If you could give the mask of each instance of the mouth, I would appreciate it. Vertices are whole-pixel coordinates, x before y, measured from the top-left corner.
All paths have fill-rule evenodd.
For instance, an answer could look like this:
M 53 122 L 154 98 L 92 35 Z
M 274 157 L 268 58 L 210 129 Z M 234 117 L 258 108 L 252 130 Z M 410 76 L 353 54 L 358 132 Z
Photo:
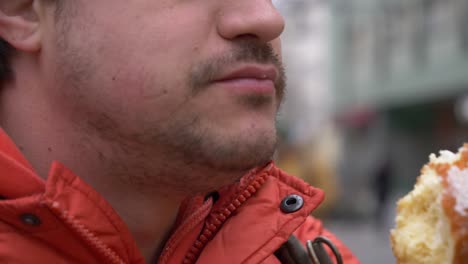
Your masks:
M 245 94 L 261 94 L 266 95 L 275 93 L 275 86 L 278 76 L 278 71 L 274 65 L 253 64 L 240 66 L 228 71 L 223 72 L 219 78 L 215 78 L 213 82 L 214 84 L 222 86 L 236 93 Z
M 277 78 L 278 74 L 275 66 L 271 65 L 265 65 L 253 64 L 251 65 L 247 65 L 239 67 L 225 73 L 219 78 L 215 80 L 215 82 L 230 81 L 230 80 L 243 79 L 265 80 L 269 80 L 275 82 Z

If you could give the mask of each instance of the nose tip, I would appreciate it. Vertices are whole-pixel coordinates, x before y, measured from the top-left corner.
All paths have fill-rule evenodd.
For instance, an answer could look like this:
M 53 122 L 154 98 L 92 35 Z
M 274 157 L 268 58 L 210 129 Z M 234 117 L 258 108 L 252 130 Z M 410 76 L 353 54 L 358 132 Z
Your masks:
M 263 42 L 268 42 L 279 37 L 285 28 L 285 22 L 283 17 L 277 9 L 275 8 L 270 0 L 237 0 L 237 4 L 234 6 L 227 7 L 220 17 L 218 23 L 218 31 L 221 36 L 227 39 L 234 39 L 243 36 L 252 36 Z
M 265 41 L 269 41 L 278 38 L 282 33 L 284 31 L 285 25 L 284 17 L 280 14 L 278 10 L 274 9 L 272 9 L 272 14 L 270 14 L 270 17 L 265 17 L 265 23 L 264 21 L 265 27 L 265 32 L 263 32 L 263 35 L 261 34 L 258 35 L 259 38 Z

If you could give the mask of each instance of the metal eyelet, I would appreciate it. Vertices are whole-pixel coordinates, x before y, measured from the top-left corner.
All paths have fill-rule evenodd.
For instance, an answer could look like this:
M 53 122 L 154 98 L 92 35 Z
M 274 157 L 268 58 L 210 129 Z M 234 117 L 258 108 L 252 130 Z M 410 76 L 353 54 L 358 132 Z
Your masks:
M 294 195 L 288 195 L 287 197 L 282 200 L 281 205 L 280 207 L 282 212 L 287 213 L 293 213 L 298 211 L 303 207 L 304 203 L 304 201 L 302 197 L 298 195 L 292 194 Z
M 20 216 L 21 221 L 26 225 L 31 226 L 37 226 L 41 225 L 41 221 L 38 216 L 29 213 L 25 213 Z

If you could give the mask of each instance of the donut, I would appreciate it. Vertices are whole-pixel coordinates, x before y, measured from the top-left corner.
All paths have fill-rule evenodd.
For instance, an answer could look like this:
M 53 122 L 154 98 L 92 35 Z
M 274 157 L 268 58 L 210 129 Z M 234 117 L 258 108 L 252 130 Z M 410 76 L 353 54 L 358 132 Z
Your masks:
M 468 144 L 465 144 L 456 154 L 449 151 L 441 151 L 439 156 L 432 154 L 430 158 L 430 162 L 423 167 L 413 190 L 397 202 L 396 227 L 389 233 L 393 251 L 398 264 L 468 264 Z

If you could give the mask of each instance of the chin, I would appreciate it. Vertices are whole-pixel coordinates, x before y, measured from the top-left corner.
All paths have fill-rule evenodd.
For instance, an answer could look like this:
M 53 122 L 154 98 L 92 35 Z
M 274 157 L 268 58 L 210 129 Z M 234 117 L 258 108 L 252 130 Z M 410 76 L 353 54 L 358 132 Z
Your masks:
M 156 154 L 163 152 L 163 158 L 167 164 L 176 164 L 172 166 L 166 166 L 163 179 L 166 185 L 188 193 L 197 192 L 205 192 L 235 182 L 247 172 L 255 167 L 262 166 L 269 162 L 272 158 L 276 148 L 277 138 L 274 118 L 259 117 L 253 118 L 250 114 L 248 117 L 242 116 L 232 119 L 225 118 L 222 123 L 195 117 L 186 117 L 182 122 L 178 122 L 171 126 L 165 126 L 165 130 L 156 137 L 150 137 L 146 144 L 157 151 Z M 155 171 L 161 172 L 161 168 L 154 168 Z
M 244 171 L 263 165 L 271 161 L 276 148 L 277 142 L 276 130 L 262 131 L 254 133 L 249 133 L 236 137 L 229 137 L 223 142 L 210 146 L 211 151 L 209 150 L 205 150 L 208 155 L 207 160 L 211 161 L 211 165 L 219 170 Z
M 193 191 L 196 185 L 199 185 L 198 192 L 209 192 L 234 183 L 238 181 L 251 170 L 258 167 L 262 167 L 271 161 L 276 148 L 276 140 L 270 140 L 261 139 L 253 144 L 245 143 L 241 145 L 217 147 L 215 151 L 211 152 L 210 155 L 203 160 L 201 165 L 206 168 L 201 171 L 205 171 L 204 175 L 198 175 L 196 182 L 192 182 L 190 191 Z

